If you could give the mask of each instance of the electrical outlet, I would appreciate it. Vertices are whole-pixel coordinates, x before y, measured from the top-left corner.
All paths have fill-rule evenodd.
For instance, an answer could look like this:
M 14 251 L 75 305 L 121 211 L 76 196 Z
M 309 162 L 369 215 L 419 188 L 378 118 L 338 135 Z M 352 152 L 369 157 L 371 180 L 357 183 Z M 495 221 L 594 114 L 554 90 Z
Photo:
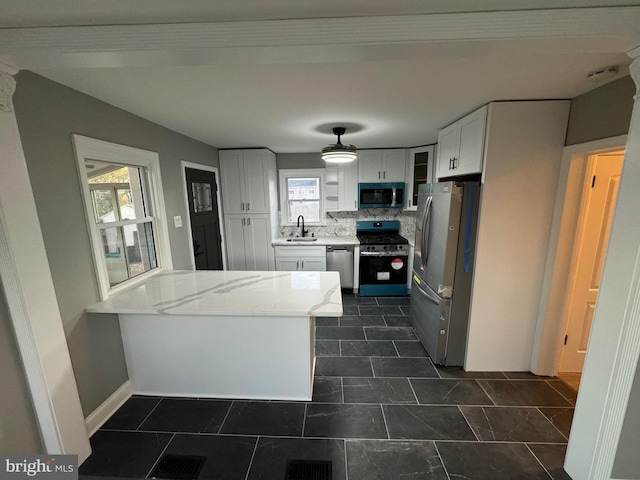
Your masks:
M 174 222 L 175 228 L 179 228 L 182 227 L 182 221 L 181 216 L 177 215 L 179 216 L 174 216 Z

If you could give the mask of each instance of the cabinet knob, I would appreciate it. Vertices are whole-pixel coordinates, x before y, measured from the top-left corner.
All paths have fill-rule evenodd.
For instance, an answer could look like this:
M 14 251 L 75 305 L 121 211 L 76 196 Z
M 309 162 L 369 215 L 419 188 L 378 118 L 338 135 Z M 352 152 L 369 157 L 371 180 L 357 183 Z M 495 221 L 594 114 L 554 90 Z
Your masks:
M 244 211 L 244 202 L 241 202 L 241 211 Z
M 250 204 L 248 201 L 246 204 L 246 210 L 249 211 L 250 209 Z

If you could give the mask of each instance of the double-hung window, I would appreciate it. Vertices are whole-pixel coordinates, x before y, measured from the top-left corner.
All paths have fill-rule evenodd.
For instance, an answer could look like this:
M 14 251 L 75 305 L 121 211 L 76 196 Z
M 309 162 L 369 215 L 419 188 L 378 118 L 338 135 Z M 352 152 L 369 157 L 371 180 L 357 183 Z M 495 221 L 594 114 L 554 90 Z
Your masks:
M 74 142 L 81 181 L 84 193 L 86 211 L 101 295 L 104 299 L 112 292 L 160 270 L 160 267 L 171 268 L 166 225 L 162 220 L 164 211 L 159 174 L 159 161 L 156 153 L 74 135 Z
M 303 215 L 305 225 L 314 224 L 322 224 L 324 219 L 324 204 L 322 200 L 322 187 L 324 184 L 324 169 L 281 169 L 279 173 L 280 192 L 282 219 L 282 224 L 295 224 L 299 215 Z

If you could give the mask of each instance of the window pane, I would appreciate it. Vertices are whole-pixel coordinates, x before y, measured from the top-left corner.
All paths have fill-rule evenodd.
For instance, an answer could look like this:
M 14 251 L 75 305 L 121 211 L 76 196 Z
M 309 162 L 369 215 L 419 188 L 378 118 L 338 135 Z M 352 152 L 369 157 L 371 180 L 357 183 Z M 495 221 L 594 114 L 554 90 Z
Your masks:
M 101 235 L 109 281 L 111 287 L 126 280 L 129 278 L 125 253 L 120 227 L 106 228 L 101 230 Z
M 157 260 L 155 254 L 155 250 L 152 225 L 150 221 L 142 224 L 123 226 L 125 238 L 129 275 L 133 277 L 157 267 Z
M 117 221 L 115 214 L 113 202 L 112 191 L 109 189 L 92 189 L 91 192 L 95 219 L 96 223 L 102 223 Z
M 126 220 L 140 218 L 136 214 L 132 196 L 131 189 L 127 188 L 116 188 L 120 216 L 121 220 Z
M 148 209 L 145 200 L 145 171 L 142 167 L 125 166 L 103 162 L 88 160 L 85 163 L 89 185 L 94 199 L 94 207 L 97 223 L 107 223 L 111 221 L 139 219 L 153 214 Z M 115 208 L 114 204 L 117 204 L 117 211 L 113 212 Z M 111 211 L 111 215 L 104 217 Z
M 287 178 L 287 185 L 289 193 L 289 200 L 293 200 L 312 199 L 316 200 L 320 199 L 320 178 L 317 177 L 313 178 Z
M 209 212 L 213 211 L 212 199 L 211 184 L 207 183 L 197 182 L 192 182 L 192 189 L 194 212 L 197 213 L 205 212 Z
M 151 222 L 120 227 L 112 227 L 101 229 L 101 234 L 110 287 L 116 285 L 128 279 L 157 267 L 157 261 L 155 253 L 155 244 L 153 236 L 153 230 Z
M 289 201 L 289 222 L 295 223 L 299 215 L 303 215 L 306 223 L 320 223 L 320 201 Z

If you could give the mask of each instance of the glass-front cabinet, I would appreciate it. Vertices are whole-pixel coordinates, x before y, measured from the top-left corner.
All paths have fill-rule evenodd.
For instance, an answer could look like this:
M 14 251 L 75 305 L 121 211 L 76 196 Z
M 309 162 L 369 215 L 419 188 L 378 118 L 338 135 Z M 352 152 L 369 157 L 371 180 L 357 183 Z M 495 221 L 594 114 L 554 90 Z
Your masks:
M 406 185 L 406 199 L 405 210 L 417 210 L 418 188 L 420 184 L 429 183 L 433 183 L 433 171 L 435 167 L 435 151 L 436 145 L 428 145 L 409 149 Z

